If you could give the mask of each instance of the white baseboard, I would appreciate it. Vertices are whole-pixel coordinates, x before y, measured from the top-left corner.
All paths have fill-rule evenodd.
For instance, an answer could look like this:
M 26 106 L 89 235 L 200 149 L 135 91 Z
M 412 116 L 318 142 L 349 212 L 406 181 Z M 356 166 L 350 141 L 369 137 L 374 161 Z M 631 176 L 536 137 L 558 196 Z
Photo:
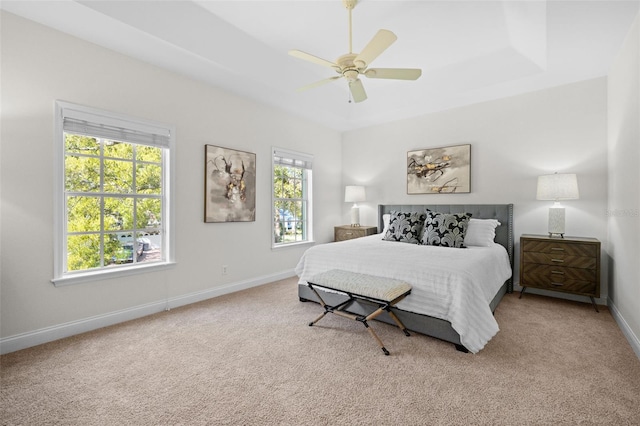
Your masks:
M 198 302 L 212 298 L 291 277 L 295 275 L 293 270 L 255 278 L 205 290 L 198 292 L 175 297 L 109 313 L 44 328 L 0 339 L 0 354 L 5 354 L 64 338 L 157 313 L 166 310 Z
M 627 339 L 633 350 L 638 358 L 640 359 L 640 338 L 634 334 L 633 330 L 630 327 L 615 305 L 612 300 L 608 299 L 608 305 L 609 309 L 613 317 L 617 323 L 619 327 Z

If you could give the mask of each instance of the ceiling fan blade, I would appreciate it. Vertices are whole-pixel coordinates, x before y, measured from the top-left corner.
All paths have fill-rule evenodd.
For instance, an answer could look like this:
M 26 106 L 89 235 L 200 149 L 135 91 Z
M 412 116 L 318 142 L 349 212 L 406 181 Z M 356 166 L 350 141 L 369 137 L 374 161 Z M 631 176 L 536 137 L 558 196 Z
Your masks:
M 360 69 L 362 69 L 366 67 L 385 50 L 398 39 L 395 34 L 388 30 L 380 29 L 373 38 L 358 55 L 354 60 L 354 65 Z
M 298 50 L 291 50 L 287 53 L 292 56 L 301 59 L 317 64 L 339 70 L 340 69 L 338 65 L 332 62 L 318 57 L 302 51 Z
M 295 90 L 298 92 L 304 91 L 310 89 L 320 86 L 335 80 L 338 79 L 342 78 L 342 75 L 338 75 L 340 76 L 335 76 L 318 81 L 304 86 L 297 89 Z
M 349 83 L 349 88 L 354 100 L 356 103 L 361 102 L 367 99 L 367 96 L 362 83 L 362 82 L 359 78 L 354 81 Z
M 370 68 L 372 69 L 367 69 L 364 73 L 365 76 L 369 78 L 393 79 L 406 80 L 414 80 L 418 79 L 421 75 L 421 69 L 397 68 Z

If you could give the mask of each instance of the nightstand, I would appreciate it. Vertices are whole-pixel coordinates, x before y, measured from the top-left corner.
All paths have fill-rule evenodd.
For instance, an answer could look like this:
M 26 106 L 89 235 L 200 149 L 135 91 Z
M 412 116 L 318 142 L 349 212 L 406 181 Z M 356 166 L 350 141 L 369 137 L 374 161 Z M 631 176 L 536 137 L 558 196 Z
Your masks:
M 377 226 L 358 226 L 344 225 L 342 226 L 336 226 L 334 229 L 334 237 L 335 241 L 343 241 L 362 237 L 377 234 Z
M 597 313 L 598 309 L 594 299 L 600 297 L 600 243 L 596 238 L 566 237 L 562 238 L 539 235 L 522 235 L 520 239 L 520 283 L 522 287 L 520 298 L 527 287 L 549 290 L 579 295 L 589 296 Z

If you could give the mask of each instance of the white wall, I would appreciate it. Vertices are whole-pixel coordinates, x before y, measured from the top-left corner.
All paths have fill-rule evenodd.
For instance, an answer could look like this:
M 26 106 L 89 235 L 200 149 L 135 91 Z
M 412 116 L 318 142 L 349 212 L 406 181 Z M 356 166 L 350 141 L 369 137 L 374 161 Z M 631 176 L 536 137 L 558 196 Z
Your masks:
M 608 128 L 609 212 L 608 228 L 609 232 L 609 256 L 610 306 L 623 331 L 634 347 L 636 353 L 640 358 L 640 262 L 640 177 L 640 14 L 634 24 L 609 72 L 608 85 Z
M 518 283 L 519 237 L 523 233 L 546 234 L 549 202 L 536 200 L 537 175 L 557 172 L 577 173 L 580 192 L 580 200 L 565 202 L 567 235 L 596 237 L 602 242 L 603 260 L 606 255 L 607 240 L 606 223 L 607 193 L 606 78 L 583 82 L 450 110 L 350 132 L 343 135 L 343 184 L 363 184 L 367 191 L 367 202 L 360 204 L 361 224 L 377 225 L 377 204 L 387 203 L 408 204 L 430 204 L 513 203 L 516 244 L 515 282 Z M 406 182 L 407 152 L 411 150 L 471 143 L 471 194 L 445 194 L 407 195 Z M 606 274 L 607 262 L 603 262 L 600 304 L 605 304 L 607 295 Z M 343 204 L 343 222 L 348 223 L 349 205 Z M 556 293 L 544 293 L 584 301 L 589 299 Z M 544 292 L 529 288 L 528 292 Z
M 116 53 L 4 12 L 1 23 L 1 104 L 2 108 L 1 135 L 1 296 L 0 337 L 4 340 L 3 351 L 18 348 L 32 336 L 31 343 L 63 335 L 163 308 L 162 301 L 173 300 L 173 305 L 291 275 L 305 246 L 271 250 L 271 145 L 314 154 L 315 238 L 321 242 L 330 241 L 340 214 L 341 166 L 340 136 L 337 132 Z M 176 266 L 166 271 L 56 288 L 50 281 L 53 276 L 53 199 L 52 195 L 54 104 L 57 99 L 176 125 Z M 257 221 L 246 223 L 204 224 L 203 219 L 204 144 L 213 144 L 257 153 Z M 228 276 L 221 275 L 222 264 L 228 265 Z

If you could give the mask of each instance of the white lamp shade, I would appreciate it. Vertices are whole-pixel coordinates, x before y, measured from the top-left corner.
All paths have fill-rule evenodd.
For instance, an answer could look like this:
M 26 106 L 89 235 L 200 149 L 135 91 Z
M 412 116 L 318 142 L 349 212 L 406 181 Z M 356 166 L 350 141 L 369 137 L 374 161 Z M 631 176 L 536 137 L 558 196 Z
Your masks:
M 578 199 L 579 197 L 577 178 L 575 174 L 560 174 L 556 173 L 556 174 L 538 176 L 537 193 L 536 200 L 551 200 L 555 201 L 560 200 L 565 200 Z
M 360 202 L 366 200 L 365 194 L 365 190 L 364 186 L 345 186 L 345 202 Z

